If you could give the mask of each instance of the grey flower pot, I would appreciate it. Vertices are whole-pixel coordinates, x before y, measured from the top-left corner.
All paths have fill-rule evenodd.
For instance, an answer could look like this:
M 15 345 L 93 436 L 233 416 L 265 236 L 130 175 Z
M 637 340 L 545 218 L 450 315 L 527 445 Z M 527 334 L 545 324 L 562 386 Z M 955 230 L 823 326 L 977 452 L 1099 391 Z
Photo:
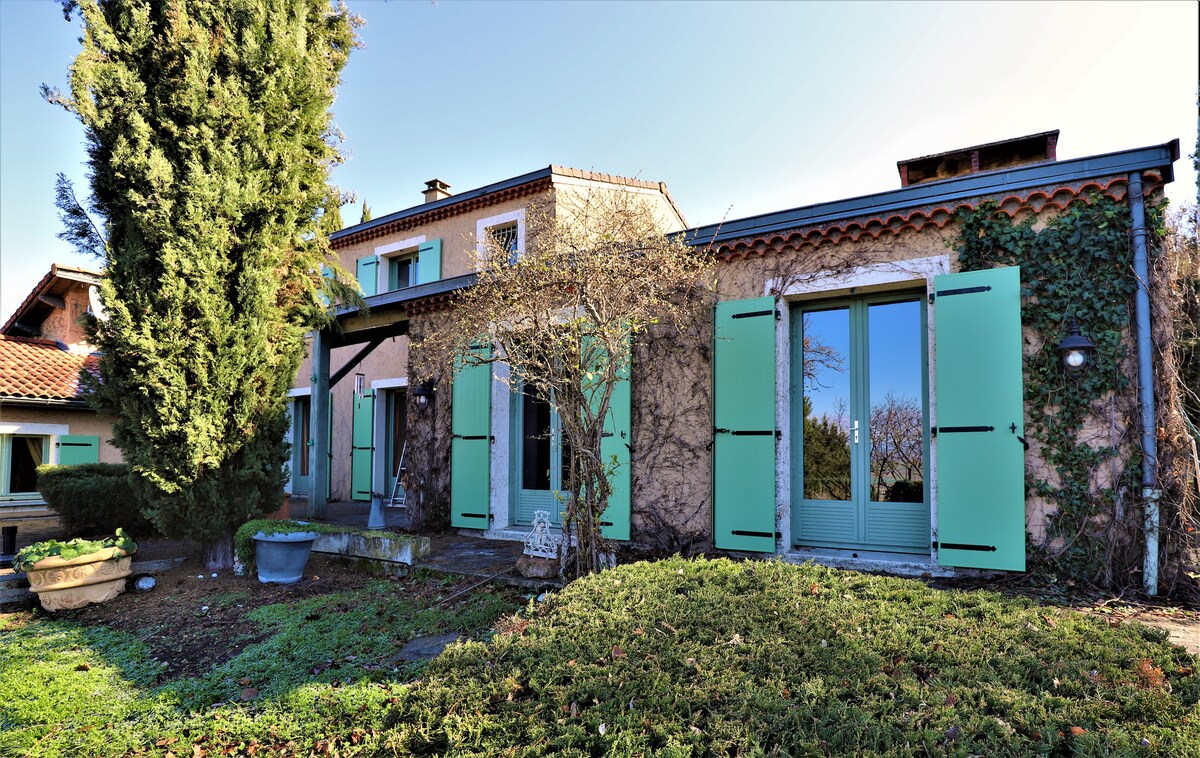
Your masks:
M 255 561 L 260 582 L 289 584 L 297 582 L 301 579 L 315 539 L 318 535 L 314 532 L 272 533 L 268 534 L 260 531 L 254 535 L 255 547 Z

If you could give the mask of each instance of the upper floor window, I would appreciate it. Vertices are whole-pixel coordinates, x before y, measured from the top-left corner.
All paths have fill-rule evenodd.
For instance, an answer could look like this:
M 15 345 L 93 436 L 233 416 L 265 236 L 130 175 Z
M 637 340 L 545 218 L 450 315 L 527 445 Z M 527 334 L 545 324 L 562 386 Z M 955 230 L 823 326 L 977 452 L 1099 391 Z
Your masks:
M 499 252 L 506 257 L 509 264 L 515 264 L 518 256 L 518 227 L 515 221 L 504 225 L 489 228 L 488 233 Z
M 481 266 L 489 257 L 498 253 L 504 256 L 503 260 L 510 264 L 516 262 L 525 246 L 525 210 L 521 209 L 478 220 L 476 226 L 476 243 L 477 265 Z
M 418 256 L 416 251 L 408 254 L 398 255 L 387 259 L 388 265 L 388 291 L 400 289 L 412 286 L 417 283 L 417 266 Z

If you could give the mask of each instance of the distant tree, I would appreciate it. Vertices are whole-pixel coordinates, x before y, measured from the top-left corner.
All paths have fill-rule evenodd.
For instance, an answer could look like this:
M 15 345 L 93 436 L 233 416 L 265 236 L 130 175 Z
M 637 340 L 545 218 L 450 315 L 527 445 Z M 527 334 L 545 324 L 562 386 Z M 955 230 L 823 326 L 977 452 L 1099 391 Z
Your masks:
M 849 500 L 851 495 L 850 464 L 850 436 L 837 419 L 826 415 L 818 417 L 812 415 L 812 403 L 808 397 L 803 397 L 804 420 L 803 459 L 804 497 L 809 499 L 828 500 Z
M 602 454 L 602 437 L 615 386 L 630 369 L 631 344 L 652 328 L 683 328 L 696 322 L 711 304 L 707 296 L 712 259 L 675 236 L 664 236 L 663 220 L 643 198 L 628 193 L 595 191 L 581 198 L 563 197 L 556 207 L 530 208 L 526 213 L 526 246 L 517 251 L 511 237 L 485 239 L 477 285 L 459 292 L 453 304 L 453 321 L 421 343 L 421 352 L 439 357 L 443 366 L 501 360 L 508 362 L 513 389 L 536 387 L 537 394 L 551 399 L 559 414 L 568 459 L 564 476 L 564 534 L 570 535 L 570 552 L 564 554 L 564 569 L 575 576 L 600 570 L 605 553 L 600 522 L 611 492 L 609 477 L 614 462 Z M 494 347 L 489 357 L 475 348 L 482 336 Z
M 364 200 L 362 208 L 362 212 L 360 220 L 360 223 L 364 223 L 372 220 L 372 214 L 370 208 Z
M 898 396 L 890 392 L 871 408 L 869 425 L 870 447 L 870 466 L 874 489 L 873 499 L 880 502 L 888 500 L 893 485 L 898 482 L 917 482 L 923 477 L 923 410 L 920 402 L 914 398 Z
M 319 219 L 331 193 L 327 183 L 330 168 L 340 160 L 329 110 L 359 22 L 342 4 L 323 0 L 66 0 L 63 13 L 80 12 L 84 26 L 83 48 L 71 68 L 69 95 L 44 87 L 45 97 L 74 113 L 85 126 L 91 182 L 90 209 L 102 222 L 93 225 L 66 182 L 60 182 L 59 199 L 70 239 L 105 256 L 106 274 L 100 287 L 107 320 L 93 325 L 95 343 L 102 354 L 99 380 L 91 384 L 96 404 L 115 415 L 113 435 L 131 469 L 131 481 L 155 526 L 168 535 L 204 542 L 210 567 L 228 567 L 232 561 L 230 538 L 236 524 L 279 507 L 284 484 L 286 396 L 303 354 L 305 332 L 329 320 L 324 304 L 350 295 L 350 278 L 334 264 Z M 332 283 L 320 274 L 324 264 L 340 273 Z

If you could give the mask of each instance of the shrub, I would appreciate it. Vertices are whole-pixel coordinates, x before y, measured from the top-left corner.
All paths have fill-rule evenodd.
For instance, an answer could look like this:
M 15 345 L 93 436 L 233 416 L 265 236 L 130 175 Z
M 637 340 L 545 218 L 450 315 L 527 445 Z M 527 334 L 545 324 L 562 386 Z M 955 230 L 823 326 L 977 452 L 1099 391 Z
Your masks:
M 137 501 L 129 482 L 129 470 L 125 464 L 94 463 L 68 466 L 44 465 L 38 468 L 38 490 L 49 506 L 59 515 L 66 533 L 70 535 L 113 534 L 118 527 L 135 536 L 146 536 L 154 533 L 154 528 L 142 512 L 142 504 Z

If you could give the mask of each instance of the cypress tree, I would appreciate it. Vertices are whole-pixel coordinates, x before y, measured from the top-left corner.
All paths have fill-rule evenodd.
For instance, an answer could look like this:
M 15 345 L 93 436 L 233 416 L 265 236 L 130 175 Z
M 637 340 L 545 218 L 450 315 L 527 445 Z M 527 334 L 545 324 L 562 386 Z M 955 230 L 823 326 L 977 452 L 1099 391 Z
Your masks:
M 372 220 L 372 214 L 365 200 L 363 203 L 361 216 L 360 223 L 364 223 Z
M 238 523 L 280 507 L 285 477 L 286 395 L 303 355 L 305 333 L 329 319 L 324 304 L 343 296 L 346 289 L 320 275 L 324 264 L 336 269 L 320 225 L 321 212 L 334 190 L 327 186 L 329 171 L 340 159 L 329 109 L 360 22 L 339 2 L 307 0 L 63 0 L 65 16 L 78 11 L 83 23 L 82 50 L 71 67 L 69 95 L 44 87 L 46 97 L 73 112 L 85 126 L 91 187 L 90 209 L 98 218 L 106 271 L 100 290 L 107 320 L 93 324 L 95 343 L 102 353 L 99 380 L 91 383 L 96 407 L 116 414 L 112 436 L 132 469 L 132 483 L 153 522 L 165 535 L 202 541 L 210 567 L 231 565 L 230 534 Z M 81 227 L 78 208 L 67 215 L 69 237 Z M 60 187 L 60 206 L 75 197 Z

